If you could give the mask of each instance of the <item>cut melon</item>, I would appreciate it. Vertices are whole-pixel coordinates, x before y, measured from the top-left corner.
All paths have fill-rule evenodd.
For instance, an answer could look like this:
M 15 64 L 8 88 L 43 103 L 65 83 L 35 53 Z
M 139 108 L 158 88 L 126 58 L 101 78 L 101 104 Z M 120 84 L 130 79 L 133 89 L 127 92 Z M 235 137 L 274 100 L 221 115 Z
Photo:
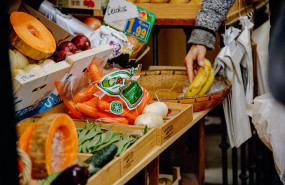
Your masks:
M 53 54 L 56 49 L 56 43 L 51 33 L 39 20 L 32 16 L 26 13 L 22 12 L 13 12 L 10 17 L 10 21 L 12 25 L 14 30 L 10 36 L 11 44 L 18 50 L 25 55 L 33 59 L 38 60 L 47 58 Z
M 38 179 L 42 179 L 55 172 L 63 170 L 66 166 L 70 164 L 76 160 L 78 156 L 78 139 L 77 135 L 76 128 L 72 119 L 68 115 L 61 113 L 56 114 L 49 114 L 43 117 L 36 122 L 34 127 L 32 136 L 29 142 L 29 146 L 28 155 L 30 156 L 32 163 L 32 178 Z

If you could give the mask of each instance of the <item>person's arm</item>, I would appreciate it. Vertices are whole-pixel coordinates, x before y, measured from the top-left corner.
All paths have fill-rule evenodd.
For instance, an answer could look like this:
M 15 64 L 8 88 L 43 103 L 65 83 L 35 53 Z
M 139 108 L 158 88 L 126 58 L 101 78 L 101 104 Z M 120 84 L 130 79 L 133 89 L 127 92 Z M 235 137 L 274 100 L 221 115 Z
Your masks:
M 185 58 L 185 63 L 188 73 L 189 80 L 191 83 L 195 75 L 194 74 L 193 63 L 196 59 L 198 61 L 198 65 L 202 66 L 204 63 L 204 59 L 207 49 L 214 49 L 215 39 L 215 33 L 218 29 L 223 21 L 224 21 L 229 9 L 231 8 L 235 0 L 203 0 L 201 9 L 198 12 L 196 16 L 195 26 L 192 32 L 188 44 L 192 44 L 191 48 Z

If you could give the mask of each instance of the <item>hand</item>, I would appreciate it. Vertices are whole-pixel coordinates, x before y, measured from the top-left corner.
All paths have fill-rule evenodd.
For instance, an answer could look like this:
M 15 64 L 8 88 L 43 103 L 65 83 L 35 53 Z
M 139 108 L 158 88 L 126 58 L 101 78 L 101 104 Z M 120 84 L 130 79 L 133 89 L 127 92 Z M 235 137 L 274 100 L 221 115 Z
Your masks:
M 194 78 L 197 73 L 199 66 L 203 66 L 204 64 L 204 60 L 206 53 L 206 47 L 202 45 L 192 45 L 190 49 L 185 58 L 184 63 L 186 67 L 188 76 L 190 83 L 192 82 Z M 199 61 L 196 63 L 194 63 L 194 61 Z M 198 66 L 197 64 L 198 62 Z

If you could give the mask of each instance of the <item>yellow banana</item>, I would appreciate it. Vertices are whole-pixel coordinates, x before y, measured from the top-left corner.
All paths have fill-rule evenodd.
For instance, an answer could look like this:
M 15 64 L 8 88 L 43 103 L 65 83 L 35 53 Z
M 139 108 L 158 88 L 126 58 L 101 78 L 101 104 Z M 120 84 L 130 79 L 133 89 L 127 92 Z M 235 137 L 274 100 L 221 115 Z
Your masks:
M 190 85 L 185 93 L 184 97 L 189 97 L 197 95 L 199 93 L 203 86 L 206 82 L 210 74 L 211 70 L 211 63 L 206 58 L 204 61 L 204 65 L 201 67 L 200 67 L 196 76 Z
M 198 95 L 202 95 L 206 94 L 211 87 L 214 81 L 215 77 L 215 73 L 212 67 L 211 66 L 211 71 L 209 76 L 206 82 L 198 94 Z

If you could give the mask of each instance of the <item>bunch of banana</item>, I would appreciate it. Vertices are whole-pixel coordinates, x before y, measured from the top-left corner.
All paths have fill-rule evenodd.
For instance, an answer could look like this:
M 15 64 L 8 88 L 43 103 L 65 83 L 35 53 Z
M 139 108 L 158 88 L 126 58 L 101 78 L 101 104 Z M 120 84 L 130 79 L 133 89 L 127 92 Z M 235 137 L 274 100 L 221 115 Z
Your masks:
M 213 69 L 209 60 L 205 59 L 204 61 L 204 65 L 201 67 L 199 69 L 197 74 L 192 82 L 185 93 L 184 97 L 189 97 L 199 95 L 203 95 L 208 92 L 213 83 L 215 78 L 215 74 Z

